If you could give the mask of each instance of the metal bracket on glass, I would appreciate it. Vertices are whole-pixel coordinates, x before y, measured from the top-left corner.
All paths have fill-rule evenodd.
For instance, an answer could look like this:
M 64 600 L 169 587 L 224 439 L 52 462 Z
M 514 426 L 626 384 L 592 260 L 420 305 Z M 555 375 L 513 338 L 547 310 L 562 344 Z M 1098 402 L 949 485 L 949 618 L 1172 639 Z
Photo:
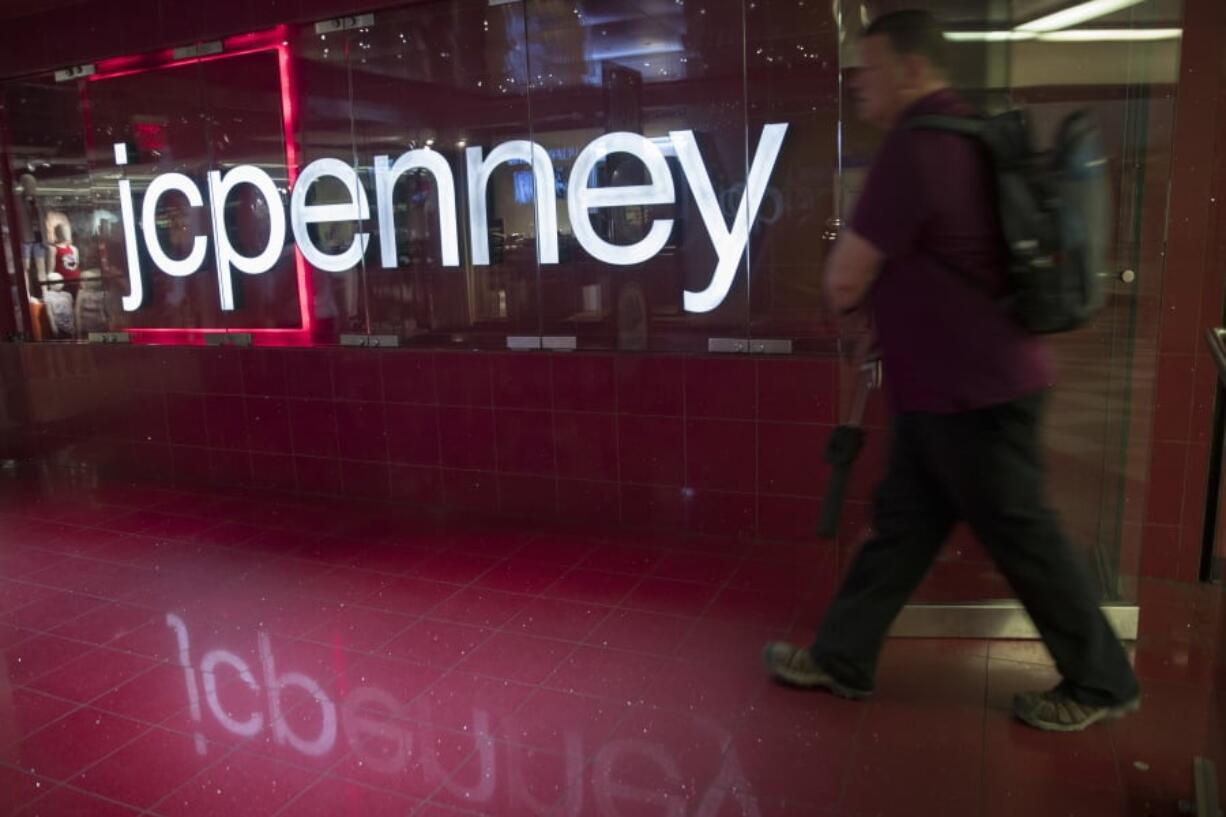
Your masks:
M 87 337 L 88 343 L 109 343 L 113 344 L 118 343 L 130 343 L 131 337 L 129 333 L 125 332 L 90 332 Z
M 750 354 L 785 355 L 791 354 L 793 350 L 793 342 L 789 339 L 759 339 L 750 341 Z
M 341 346 L 374 348 L 394 348 L 399 346 L 399 338 L 395 335 L 387 334 L 375 335 L 353 334 L 341 334 L 339 340 Z
M 96 71 L 96 67 L 94 63 L 87 63 L 55 71 L 55 82 L 66 82 L 87 77 L 93 75 Z
M 708 353 L 729 354 L 789 355 L 793 350 L 793 342 L 789 339 L 756 339 L 734 338 L 708 338 Z
M 541 347 L 546 350 L 557 351 L 573 351 L 577 349 L 577 338 L 574 336 L 543 336 L 541 339 Z
M 315 34 L 321 34 L 332 33 L 355 29 L 372 27 L 376 19 L 372 12 L 366 14 L 342 17 L 319 21 L 315 23 Z
M 175 61 L 180 60 L 212 55 L 222 53 L 223 49 L 223 43 L 219 40 L 185 46 L 173 49 L 172 56 Z
M 577 347 L 577 338 L 573 336 L 507 336 L 506 345 L 509 350 L 524 351 L 544 350 L 549 351 L 574 351 Z
M 224 333 L 212 333 L 206 334 L 205 339 L 206 346 L 225 346 L 248 347 L 252 346 L 252 335 L 249 333 L 234 333 L 226 332 Z
M 708 338 L 708 352 L 712 353 L 731 354 L 742 354 L 749 352 L 749 343 L 748 339 L 731 338 Z

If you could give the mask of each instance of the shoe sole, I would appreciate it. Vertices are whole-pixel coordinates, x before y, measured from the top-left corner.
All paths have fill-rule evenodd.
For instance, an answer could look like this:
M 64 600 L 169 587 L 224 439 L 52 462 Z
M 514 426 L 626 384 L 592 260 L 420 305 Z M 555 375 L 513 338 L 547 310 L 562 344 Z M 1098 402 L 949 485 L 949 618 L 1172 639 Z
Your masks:
M 872 694 L 847 687 L 827 676 L 818 678 L 810 675 L 802 675 L 791 674 L 788 668 L 777 665 L 770 658 L 769 644 L 762 652 L 763 663 L 776 681 L 793 688 L 811 690 L 818 689 L 826 691 L 838 697 L 849 700 L 858 701 L 868 698 Z
M 1050 732 L 1070 733 L 1082 731 L 1097 723 L 1106 720 L 1118 720 L 1140 711 L 1140 701 L 1136 700 L 1120 706 L 1102 709 L 1077 724 L 1063 724 L 1044 721 L 1034 717 L 1028 713 L 1014 712 L 1015 717 L 1027 725 L 1039 730 Z

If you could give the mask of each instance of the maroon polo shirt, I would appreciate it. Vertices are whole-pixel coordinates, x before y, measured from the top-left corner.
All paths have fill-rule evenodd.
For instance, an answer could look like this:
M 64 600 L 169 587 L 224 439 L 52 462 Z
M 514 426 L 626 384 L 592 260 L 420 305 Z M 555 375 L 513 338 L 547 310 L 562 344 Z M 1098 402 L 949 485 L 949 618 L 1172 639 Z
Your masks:
M 972 139 L 955 134 L 895 127 L 887 136 L 873 162 L 849 226 L 886 256 L 886 263 L 870 294 L 885 374 L 885 385 L 895 411 L 949 413 L 975 409 L 1010 401 L 1038 391 L 1052 384 L 1052 366 L 1045 341 L 1020 329 L 994 300 L 1007 292 L 1005 249 L 997 216 L 993 171 L 985 151 Z M 913 103 L 900 120 L 924 114 L 975 115 L 974 109 L 952 90 L 941 90 Z

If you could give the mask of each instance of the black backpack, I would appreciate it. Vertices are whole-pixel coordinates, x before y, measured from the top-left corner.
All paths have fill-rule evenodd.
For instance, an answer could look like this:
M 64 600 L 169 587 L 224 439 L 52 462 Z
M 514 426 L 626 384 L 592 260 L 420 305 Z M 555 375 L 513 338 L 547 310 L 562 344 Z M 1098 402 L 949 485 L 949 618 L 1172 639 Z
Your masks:
M 1108 167 L 1098 132 L 1084 112 L 1071 113 L 1061 123 L 1053 146 L 1047 150 L 1036 150 L 1026 112 L 1014 110 L 987 119 L 945 116 L 919 116 L 907 120 L 905 127 L 953 132 L 975 138 L 985 147 L 994 165 L 1002 230 L 1008 249 L 1010 293 L 1004 305 L 1011 317 L 1030 334 L 1061 333 L 1084 325 L 1101 308 L 1104 298 L 1102 280 L 1106 276 L 1111 223 L 1111 197 Z

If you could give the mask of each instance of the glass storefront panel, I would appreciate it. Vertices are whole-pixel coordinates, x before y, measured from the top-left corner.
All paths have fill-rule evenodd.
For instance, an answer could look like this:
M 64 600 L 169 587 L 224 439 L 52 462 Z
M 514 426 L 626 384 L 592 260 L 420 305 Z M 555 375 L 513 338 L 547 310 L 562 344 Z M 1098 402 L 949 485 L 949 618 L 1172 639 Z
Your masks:
M 80 337 L 77 305 L 84 291 L 87 305 L 86 325 L 93 321 L 93 305 L 100 304 L 115 315 L 117 289 L 107 255 L 109 238 L 120 233 L 96 196 L 87 155 L 86 130 L 80 81 L 57 82 L 53 76 L 43 75 L 7 83 L 3 95 L 8 131 L 11 225 L 15 225 L 11 255 L 29 306 L 26 315 L 29 336 L 37 340 L 73 340 Z
M 501 348 L 509 336 L 540 336 L 538 261 L 553 264 L 558 251 L 555 230 L 545 227 L 558 205 L 552 182 L 542 187 L 549 159 L 533 146 L 526 33 L 522 5 L 450 0 L 376 12 L 373 26 L 349 36 L 354 160 L 372 203 L 370 218 L 363 227 L 372 237 L 361 266 L 369 305 L 369 333 L 395 335 L 404 342 L 440 347 Z
M 746 337 L 747 287 L 744 274 L 745 230 L 737 231 L 733 217 L 746 176 L 746 146 L 744 78 L 741 56 L 744 41 L 743 6 L 740 0 L 663 0 L 590 4 L 533 0 L 526 5 L 534 137 L 553 162 L 557 185 L 560 264 L 541 266 L 542 334 L 575 337 L 580 348 L 637 350 L 706 351 L 710 337 Z M 613 132 L 626 135 L 597 142 Z
M 766 184 L 750 238 L 748 269 L 751 338 L 792 340 L 794 352 L 831 354 L 836 340 L 830 324 L 822 318 L 821 272 L 842 216 L 838 195 L 839 141 L 842 130 L 840 103 L 840 25 L 829 4 L 788 0 L 752 0 L 746 4 L 746 120 L 752 144 L 770 123 L 786 123 L 788 135 L 777 166 Z
M 313 162 L 324 160 L 328 174 L 318 176 L 301 195 L 306 207 L 336 205 L 349 208 L 349 212 L 335 213 L 332 220 L 303 224 L 310 241 L 322 256 L 351 256 L 314 263 L 305 256 L 303 260 L 310 282 L 313 338 L 318 343 L 338 343 L 343 334 L 369 334 L 368 301 L 364 278 L 364 252 L 351 250 L 366 228 L 357 205 L 359 195 L 366 194 L 368 209 L 373 203 L 368 189 L 355 190 L 356 170 L 352 97 L 354 49 L 360 49 L 367 31 L 318 33 L 310 26 L 296 28 L 290 36 L 289 60 L 292 67 L 293 95 L 296 105 L 293 120 L 298 175 Z
M 84 131 L 90 147 L 88 158 L 105 218 L 105 284 L 111 294 L 108 324 L 99 332 L 151 327 L 161 329 L 204 326 L 220 316 L 216 271 L 210 251 L 197 252 L 197 235 L 210 232 L 211 216 L 204 194 L 212 161 L 202 64 L 196 63 L 167 68 L 141 66 L 80 81 L 82 100 L 90 112 Z M 194 202 L 184 190 L 169 188 L 149 205 L 148 229 L 132 229 L 133 242 L 126 239 L 125 197 L 133 219 L 145 226 L 145 205 L 151 180 L 165 174 L 181 174 L 200 196 Z M 182 266 L 183 275 L 154 274 L 154 262 L 149 253 L 159 251 Z M 151 232 L 157 245 L 147 243 Z
M 107 307 L 105 318 L 91 317 L 87 331 L 130 331 L 139 339 L 162 342 L 199 341 L 204 333 L 253 332 L 269 340 L 297 335 L 303 328 L 306 287 L 286 215 L 289 159 L 285 136 L 287 67 L 278 33 L 228 39 L 224 45 L 199 44 L 144 58 L 102 61 L 94 74 L 76 81 L 95 206 L 90 234 L 98 249 L 98 267 Z M 88 294 L 91 283 L 88 253 L 81 291 Z
M 706 352 L 711 338 L 789 340 L 798 354 L 832 355 L 835 340 L 822 315 L 820 271 L 833 237 L 850 211 L 880 136 L 856 120 L 849 90 L 857 38 L 870 16 L 898 6 L 768 0 L 662 0 L 590 3 L 439 1 L 375 11 L 344 31 L 294 24 L 176 50 L 100 61 L 91 77 L 35 76 L 4 83 L 12 248 L 39 339 L 76 338 L 87 328 L 78 308 L 85 299 L 90 329 L 136 329 L 138 340 L 200 340 L 199 331 L 254 331 L 257 342 L 338 342 L 342 334 L 395 335 L 402 343 L 433 347 L 503 348 L 511 336 L 574 336 L 580 349 Z M 1041 143 L 1072 110 L 1089 110 L 1103 132 L 1116 199 L 1107 306 L 1089 329 L 1053 339 L 1061 371 L 1046 430 L 1053 499 L 1107 599 L 1127 598 L 1139 559 L 1140 499 L 1148 448 L 1148 407 L 1156 361 L 1156 319 L 1182 9 L 1179 0 L 1145 0 L 1098 18 L 1035 27 L 1057 4 L 1043 0 L 936 3 L 950 26 L 953 80 L 973 102 L 989 112 L 1020 104 L 1029 110 Z M 1005 590 L 973 542 L 962 533 L 920 598 L 950 600 L 1003 595 Z M 47 300 L 76 323 L 57 334 Z M 309 165 L 320 172 L 305 185 L 294 184 Z M 132 217 L 126 218 L 123 189 L 130 184 Z

